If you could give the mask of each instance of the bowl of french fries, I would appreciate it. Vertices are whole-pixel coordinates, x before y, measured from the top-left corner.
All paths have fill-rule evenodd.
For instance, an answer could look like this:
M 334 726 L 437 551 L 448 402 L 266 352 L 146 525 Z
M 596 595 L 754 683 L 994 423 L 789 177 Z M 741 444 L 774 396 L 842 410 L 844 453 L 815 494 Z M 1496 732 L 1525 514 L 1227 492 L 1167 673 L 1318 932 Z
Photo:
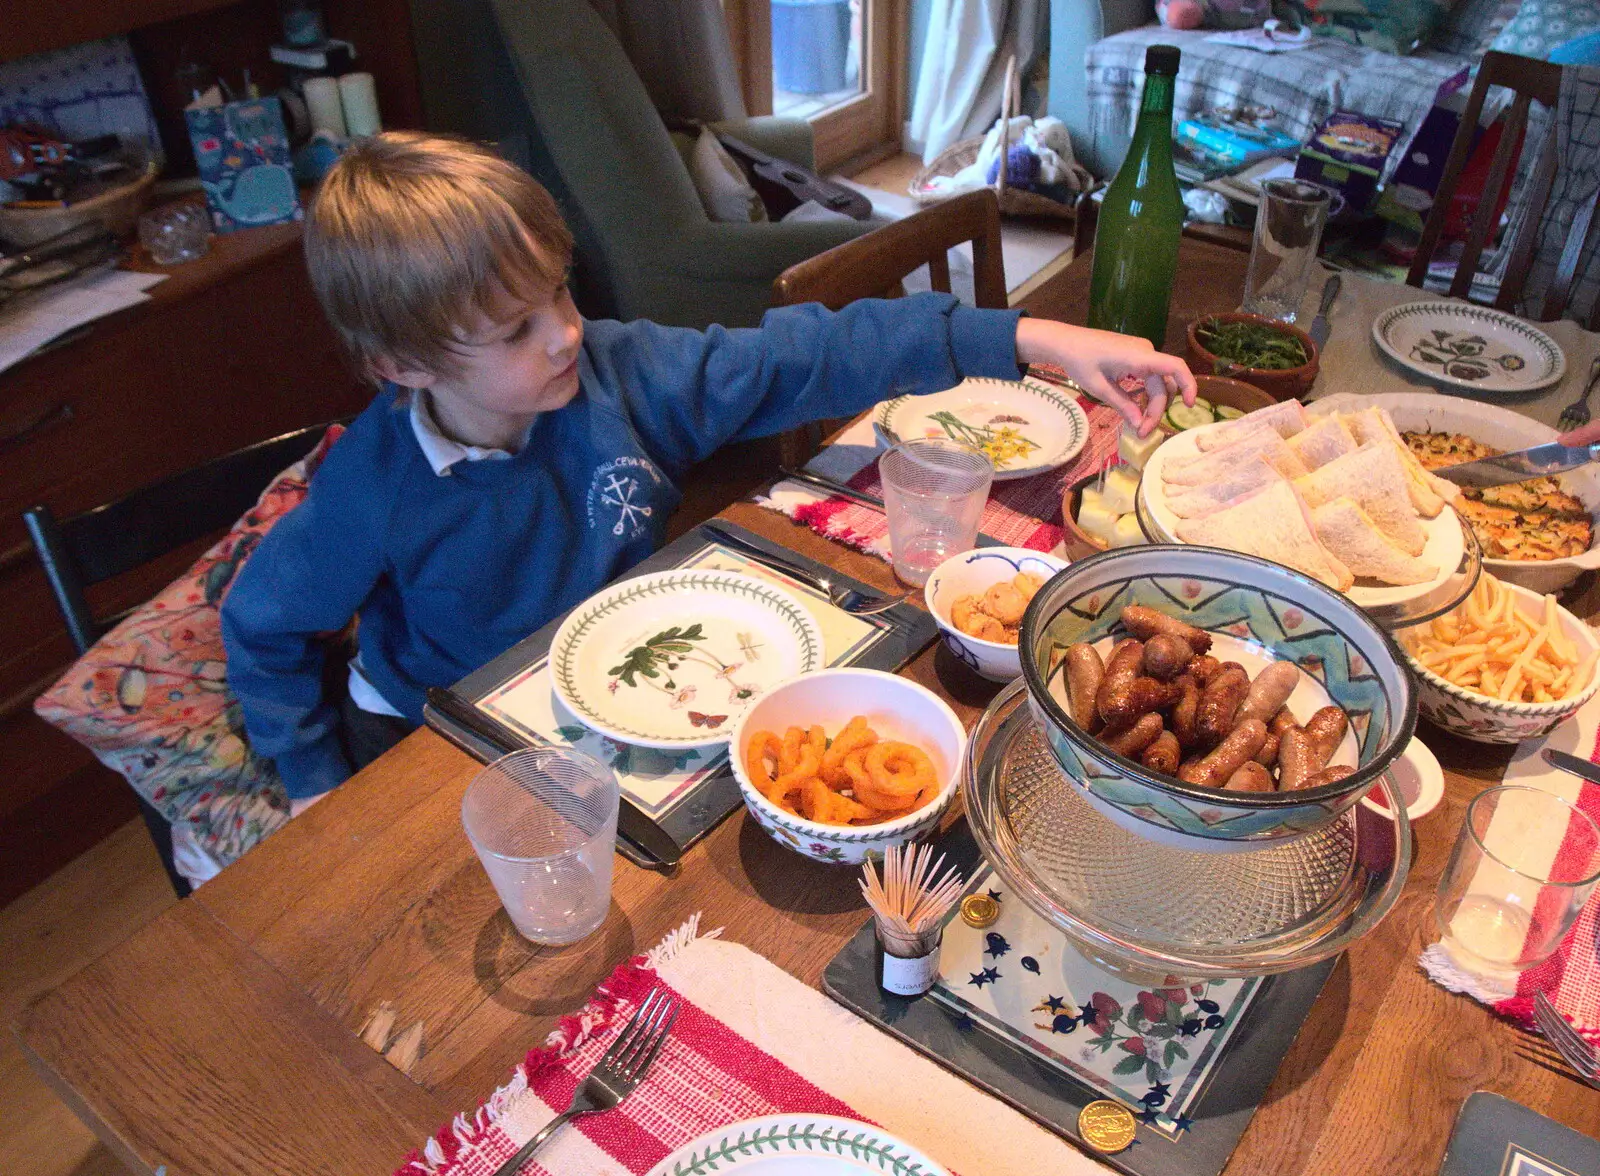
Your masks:
M 884 850 L 932 832 L 955 796 L 966 738 L 964 726 L 949 705 L 927 688 L 898 675 L 868 669 L 838 668 L 809 672 L 771 689 L 741 715 L 730 736 L 729 759 L 748 810 L 761 827 L 779 843 L 819 862 L 854 864 L 881 859 Z
M 1600 642 L 1588 624 L 1558 604 L 1555 597 L 1497 580 L 1485 570 L 1471 595 L 1451 613 L 1396 634 L 1417 679 L 1419 713 L 1431 722 L 1466 739 L 1490 744 L 1511 744 L 1547 734 L 1594 696 L 1600 681 L 1596 673 Z

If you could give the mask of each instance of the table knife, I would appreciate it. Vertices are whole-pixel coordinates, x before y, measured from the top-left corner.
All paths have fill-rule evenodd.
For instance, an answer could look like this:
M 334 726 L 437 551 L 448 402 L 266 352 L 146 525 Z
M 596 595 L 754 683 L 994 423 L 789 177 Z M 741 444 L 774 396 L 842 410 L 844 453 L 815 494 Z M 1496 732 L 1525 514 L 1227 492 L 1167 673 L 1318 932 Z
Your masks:
M 1317 314 L 1310 325 L 1307 333 L 1320 351 L 1326 344 L 1331 328 L 1327 315 L 1340 290 L 1341 282 L 1340 276 L 1336 274 L 1329 277 L 1324 286 Z
M 1600 442 L 1585 446 L 1566 446 L 1557 441 L 1469 462 L 1435 468 L 1430 472 L 1459 486 L 1480 489 L 1515 483 L 1537 477 L 1551 475 L 1574 469 L 1600 459 Z
M 885 509 L 882 499 L 858 491 L 842 483 L 806 470 L 787 467 L 781 467 L 782 480 L 796 481 L 835 496 L 842 497 L 880 511 Z
M 501 755 L 532 746 L 551 745 L 549 741 L 532 739 L 510 728 L 449 690 L 437 687 L 428 689 L 426 700 L 428 705 L 441 715 L 460 726 Z M 625 795 L 619 798 L 618 833 L 647 855 L 667 867 L 674 867 L 680 862 L 683 852 L 680 846 L 634 805 Z
M 1542 753 L 1545 760 L 1553 767 L 1594 783 L 1600 784 L 1600 766 L 1570 754 L 1546 748 Z

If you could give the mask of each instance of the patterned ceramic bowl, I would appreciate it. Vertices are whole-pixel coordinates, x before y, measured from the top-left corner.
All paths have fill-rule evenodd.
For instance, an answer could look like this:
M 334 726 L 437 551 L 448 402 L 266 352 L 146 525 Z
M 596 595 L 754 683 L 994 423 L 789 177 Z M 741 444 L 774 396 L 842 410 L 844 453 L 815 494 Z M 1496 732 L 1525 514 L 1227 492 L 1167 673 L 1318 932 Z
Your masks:
M 1442 728 L 1469 740 L 1489 744 L 1515 744 L 1525 739 L 1545 736 L 1592 698 L 1600 686 L 1600 664 L 1591 670 L 1590 678 L 1580 693 L 1553 703 L 1524 703 L 1500 701 L 1451 683 L 1421 665 L 1405 651 L 1402 631 L 1402 653 L 1418 681 L 1418 706 L 1421 716 Z M 1591 627 L 1566 609 L 1558 606 L 1558 616 L 1564 636 L 1576 646 L 1580 665 L 1600 648 L 1600 641 Z M 1543 618 L 1544 596 L 1514 584 L 1504 584 L 1523 614 L 1537 621 Z
M 934 569 L 925 586 L 925 599 L 943 634 L 944 643 L 951 653 L 981 676 L 991 681 L 1006 683 L 1015 680 L 1021 672 L 1017 646 L 973 637 L 957 628 L 951 620 L 951 608 L 956 600 L 968 595 L 981 595 L 994 585 L 1025 571 L 1047 580 L 1067 566 L 1066 560 L 1027 548 L 991 547 L 976 549 L 952 557 Z
M 1030 702 L 1043 727 L 1056 761 L 1094 806 L 1126 829 L 1184 849 L 1226 852 L 1247 850 L 1301 835 L 1336 819 L 1372 786 L 1407 745 L 1414 733 L 1417 706 L 1414 688 L 1393 639 L 1344 596 L 1276 563 L 1212 548 L 1160 545 L 1117 549 L 1072 564 L 1036 595 L 1024 619 L 1020 653 Z M 1216 634 L 1218 652 L 1243 663 L 1252 674 L 1269 660 L 1292 659 L 1308 675 L 1289 704 L 1302 719 L 1328 700 L 1344 709 L 1350 721 L 1349 745 L 1358 770 L 1333 785 L 1292 793 L 1229 793 L 1183 783 L 1112 752 L 1073 723 L 1050 689 L 1050 678 L 1061 673 L 1060 652 L 1077 641 L 1093 642 L 1116 635 L 1122 607 L 1143 604 Z
M 814 671 L 772 688 L 740 717 L 730 737 L 730 761 L 748 810 L 764 830 L 776 840 L 817 862 L 856 864 L 868 859 L 878 860 L 889 847 L 912 841 L 933 830 L 955 796 L 966 738 L 965 727 L 947 704 L 931 691 L 903 677 L 875 670 L 845 668 Z M 934 800 L 905 817 L 873 826 L 836 826 L 810 821 L 775 806 L 753 786 L 745 770 L 745 754 L 750 735 L 766 729 L 781 734 L 790 726 L 822 725 L 831 738 L 856 715 L 865 715 L 881 738 L 917 744 L 930 754 L 941 787 Z

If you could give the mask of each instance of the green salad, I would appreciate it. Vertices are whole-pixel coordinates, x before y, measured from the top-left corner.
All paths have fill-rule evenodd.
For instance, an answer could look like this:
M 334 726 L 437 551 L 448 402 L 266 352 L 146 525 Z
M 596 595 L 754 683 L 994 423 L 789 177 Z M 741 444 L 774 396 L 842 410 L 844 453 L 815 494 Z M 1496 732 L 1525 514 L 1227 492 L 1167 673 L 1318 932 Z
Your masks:
M 1196 326 L 1196 338 L 1207 351 L 1240 367 L 1262 370 L 1286 370 L 1301 367 L 1310 359 L 1301 341 L 1292 335 L 1261 323 L 1209 319 Z

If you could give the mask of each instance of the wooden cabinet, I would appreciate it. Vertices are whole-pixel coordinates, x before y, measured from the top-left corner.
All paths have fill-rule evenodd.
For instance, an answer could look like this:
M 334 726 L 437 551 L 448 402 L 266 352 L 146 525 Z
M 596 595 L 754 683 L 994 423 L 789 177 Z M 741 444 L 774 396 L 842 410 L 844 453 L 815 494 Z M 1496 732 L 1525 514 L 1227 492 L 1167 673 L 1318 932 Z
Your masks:
M 213 254 L 178 270 L 152 290 L 153 301 L 92 325 L 86 335 L 0 374 L 0 904 L 96 840 L 135 811 L 125 783 L 31 713 L 31 700 L 74 658 L 74 652 L 22 527 L 21 511 L 41 501 L 63 516 L 87 509 L 232 449 L 299 427 L 360 412 L 371 392 L 351 375 L 312 295 L 298 245 L 298 225 L 213 238 Z M 186 565 L 193 553 L 185 551 L 150 571 L 109 583 L 94 593 L 97 614 L 111 613 L 145 600 Z

